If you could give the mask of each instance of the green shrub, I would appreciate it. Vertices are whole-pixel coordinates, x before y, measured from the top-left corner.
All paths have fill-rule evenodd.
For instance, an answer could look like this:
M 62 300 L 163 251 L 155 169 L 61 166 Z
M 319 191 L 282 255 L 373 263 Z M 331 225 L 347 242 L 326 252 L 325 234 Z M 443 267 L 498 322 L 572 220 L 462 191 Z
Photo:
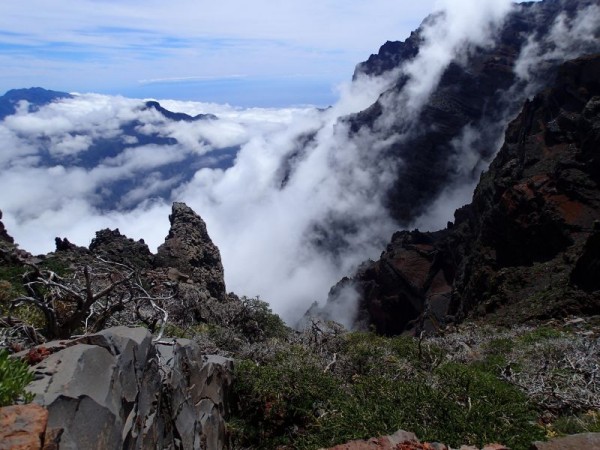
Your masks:
M 557 329 L 545 326 L 541 326 L 526 333 L 519 337 L 519 341 L 524 344 L 529 345 L 560 337 L 562 333 Z
M 436 426 L 435 436 L 429 433 L 425 434 L 426 438 L 441 440 L 455 446 L 465 443 L 480 446 L 490 442 L 501 442 L 513 449 L 527 449 L 533 440 L 542 439 L 544 435 L 543 429 L 535 424 L 536 412 L 524 394 L 511 385 L 499 379 L 493 374 L 477 368 L 452 363 L 441 367 L 437 372 L 439 383 L 436 394 L 440 410 L 436 411 Z
M 171 338 L 177 338 L 192 339 L 200 334 L 208 332 L 209 327 L 205 324 L 201 324 L 184 327 L 170 323 L 166 323 L 164 331 L 164 336 Z
M 50 270 L 60 276 L 63 277 L 69 274 L 72 270 L 69 263 L 60 258 L 56 257 L 49 257 L 40 262 L 39 265 L 40 269 Z
M 290 443 L 300 435 L 312 433 L 318 425 L 318 419 L 341 395 L 341 387 L 337 380 L 329 373 L 325 373 L 315 357 L 300 346 L 290 346 L 289 351 L 277 353 L 269 364 L 259 365 L 250 360 L 241 361 L 236 365 L 234 389 L 235 409 L 239 433 L 235 438 L 239 440 L 239 444 L 246 445 L 259 442 L 266 448 L 274 448 L 278 445 Z
M 400 428 L 413 431 L 423 440 L 440 441 L 456 446 L 467 443 L 481 446 L 499 440 L 514 449 L 527 449 L 531 441 L 543 438 L 544 431 L 535 425 L 535 411 L 523 393 L 482 368 L 443 362 L 441 350 L 407 337 L 386 338 L 367 333 L 350 333 L 344 337 L 344 344 L 338 352 L 336 366 L 328 366 L 332 355 L 320 356 L 318 346 L 312 349 L 293 344 L 260 365 L 248 359 L 237 363 L 233 397 L 237 400 L 232 428 L 240 446 L 254 448 L 274 448 L 280 445 L 288 445 L 298 449 L 312 449 L 331 446 L 355 439 L 362 439 L 393 432 Z
M 31 394 L 25 393 L 25 388 L 33 379 L 33 374 L 28 370 L 28 366 L 23 362 L 17 359 L 10 358 L 7 350 L 0 350 L 0 406 L 6 406 L 14 404 L 20 397 L 26 401 L 31 401 Z
M 3 301 L 9 300 L 25 293 L 22 283 L 23 274 L 27 271 L 24 266 L 10 265 L 0 265 L 0 280 L 5 281 L 2 285 L 2 294 L 1 296 Z
M 559 418 L 552 424 L 552 428 L 555 433 L 562 435 L 596 432 L 594 433 L 600 433 L 600 411 L 589 411 L 588 413 L 577 416 L 564 416 Z
M 258 298 L 242 297 L 240 300 L 240 306 L 232 323 L 249 342 L 260 342 L 272 338 L 283 338 L 289 333 L 289 329 L 278 315 L 274 314 L 267 303 Z

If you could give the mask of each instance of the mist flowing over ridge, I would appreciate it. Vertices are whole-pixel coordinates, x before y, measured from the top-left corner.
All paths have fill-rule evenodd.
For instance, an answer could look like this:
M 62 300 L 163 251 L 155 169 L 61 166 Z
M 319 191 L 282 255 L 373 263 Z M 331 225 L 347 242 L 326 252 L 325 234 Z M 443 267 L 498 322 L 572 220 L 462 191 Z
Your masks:
M 11 193 L 0 204 L 8 230 L 27 251 L 46 252 L 56 236 L 68 236 L 71 241 L 86 244 L 98 228 L 114 227 L 134 238 L 143 237 L 155 249 L 169 227 L 166 219 L 171 200 L 183 200 L 204 218 L 213 239 L 221 250 L 228 289 L 241 294 L 261 296 L 289 322 L 303 312 L 312 301 L 324 299 L 329 287 L 367 258 L 376 256 L 399 225 L 433 229 L 447 222 L 455 208 L 467 202 L 480 175 L 500 146 L 506 125 L 526 98 L 540 89 L 559 62 L 598 48 L 599 2 L 559 0 L 513 5 L 508 0 L 490 1 L 442 2 L 442 10 L 427 19 L 405 43 L 389 43 L 357 68 L 353 82 L 341 88 L 340 101 L 324 112 L 313 108 L 265 109 L 240 109 L 228 106 L 160 100 L 160 105 L 170 111 L 182 111 L 190 116 L 213 114 L 217 119 L 180 122 L 139 100 L 88 94 L 76 95 L 30 109 L 24 101 L 0 123 L 0 137 L 5 149 L 0 156 L 0 190 Z

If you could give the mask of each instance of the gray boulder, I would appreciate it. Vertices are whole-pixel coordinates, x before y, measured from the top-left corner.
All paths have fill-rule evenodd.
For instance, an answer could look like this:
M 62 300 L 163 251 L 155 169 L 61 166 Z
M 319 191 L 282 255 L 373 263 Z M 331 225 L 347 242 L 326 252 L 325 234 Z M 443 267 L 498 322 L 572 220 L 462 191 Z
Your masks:
M 62 431 L 59 449 L 222 449 L 227 447 L 225 425 L 227 392 L 232 380 L 232 360 L 224 358 L 202 355 L 197 345 L 192 341 L 180 339 L 154 344 L 149 332 L 142 328 L 117 327 L 53 346 L 54 353 L 33 367 L 37 378 L 27 387 L 35 396 L 35 401 L 49 410 L 48 428 Z

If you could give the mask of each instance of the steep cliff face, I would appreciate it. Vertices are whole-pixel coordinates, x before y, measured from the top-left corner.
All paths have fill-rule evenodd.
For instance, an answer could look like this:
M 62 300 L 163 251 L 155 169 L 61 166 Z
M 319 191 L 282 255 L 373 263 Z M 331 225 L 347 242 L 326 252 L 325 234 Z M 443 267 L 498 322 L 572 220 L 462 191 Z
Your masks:
M 600 56 L 596 55 L 567 62 L 560 69 L 553 86 L 526 103 L 519 116 L 508 127 L 503 147 L 477 186 L 472 203 L 456 211 L 454 224 L 450 223 L 447 229 L 433 233 L 397 232 L 378 261 L 365 264 L 354 278 L 361 297 L 360 320 L 373 323 L 381 333 L 392 334 L 415 328 L 433 329 L 447 321 L 472 316 L 490 315 L 501 323 L 551 317 L 574 313 L 591 313 L 600 309 L 600 296 L 595 268 L 599 266 L 600 174 Z
M 553 86 L 526 104 L 521 113 L 508 129 L 505 144 L 476 189 L 472 204 L 457 215 L 457 229 L 451 237 L 464 241 L 465 255 L 457 273 L 451 311 L 461 317 L 473 312 L 490 313 L 502 306 L 517 317 L 548 317 L 571 312 L 591 312 L 598 309 L 600 298 L 588 271 L 597 263 L 597 239 L 600 208 L 599 164 L 600 160 L 600 57 L 594 56 L 571 61 L 563 65 Z
M 440 80 L 421 107 L 414 112 L 411 108 L 414 83 L 406 73 L 406 69 L 427 45 L 424 31 L 444 18 L 432 15 L 405 42 L 387 42 L 378 52 L 356 68 L 355 78 L 362 74 L 393 77 L 392 87 L 381 95 L 378 101 L 368 109 L 347 119 L 353 132 L 378 135 L 377 147 L 382 157 L 397 162 L 396 174 L 387 196 L 387 207 L 400 225 L 406 226 L 426 211 L 431 202 L 444 190 L 476 178 L 499 147 L 508 119 L 515 116 L 526 98 L 555 76 L 558 65 L 567 59 L 600 50 L 600 30 L 598 24 L 588 27 L 586 36 L 579 36 L 576 28 L 588 9 L 597 7 L 598 1 L 547 0 L 515 4 L 499 28 L 490 32 L 489 40 L 475 44 L 463 43 L 441 75 Z M 570 31 L 561 36 L 558 30 L 570 24 Z

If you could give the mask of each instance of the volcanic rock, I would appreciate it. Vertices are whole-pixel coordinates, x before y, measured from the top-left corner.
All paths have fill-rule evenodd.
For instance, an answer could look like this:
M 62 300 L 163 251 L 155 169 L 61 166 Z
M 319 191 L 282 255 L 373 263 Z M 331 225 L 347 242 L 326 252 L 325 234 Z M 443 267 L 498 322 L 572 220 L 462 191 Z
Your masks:
M 400 446 L 406 443 L 407 444 L 418 444 L 419 442 L 415 434 L 401 430 L 399 430 L 392 435 L 369 439 L 370 440 L 358 440 L 335 446 L 326 450 L 394 450 L 398 448 L 405 448 Z
M 457 268 L 451 312 L 462 318 L 478 309 L 478 314 L 494 312 L 499 306 L 512 304 L 505 317 L 540 318 L 597 311 L 600 306 L 599 293 L 582 290 L 571 281 L 582 281 L 586 286 L 590 276 L 580 269 L 572 276 L 574 261 L 594 259 L 594 223 L 600 219 L 600 189 L 597 169 L 600 156 L 598 143 L 600 138 L 600 108 L 596 108 L 600 93 L 600 54 L 564 63 L 553 86 L 526 104 L 522 112 L 507 130 L 505 144 L 476 189 L 472 204 L 458 215 L 453 233 L 447 243 L 449 251 L 465 254 Z
M 396 334 L 408 329 L 434 331 L 449 321 L 492 314 L 499 323 L 594 313 L 600 310 L 600 296 L 597 274 L 600 258 L 597 224 L 600 219 L 600 81 L 600 54 L 567 62 L 560 69 L 553 86 L 526 103 L 521 113 L 508 127 L 504 145 L 476 188 L 472 203 L 456 211 L 454 224 L 447 229 L 432 233 L 408 232 L 396 233 L 378 261 L 363 264 L 353 280 L 361 298 L 357 323 L 364 322 L 364 317 L 381 333 Z
M 579 434 L 556 438 L 546 442 L 533 442 L 531 449 L 534 450 L 565 450 L 594 449 L 600 448 L 600 433 L 585 433 L 583 434 Z
M 155 260 L 156 267 L 172 267 L 189 276 L 192 281 L 206 290 L 209 295 L 217 299 L 223 299 L 226 294 L 223 268 L 219 250 L 213 243 L 208 234 L 205 222 L 193 210 L 183 203 L 173 203 L 172 213 L 169 217 L 171 227 L 163 245 L 159 246 Z
M 8 234 L 4 225 L 1 220 L 2 218 L 2 212 L 0 209 L 0 240 L 10 243 L 14 243 L 14 239 Z
M 143 240 L 136 241 L 121 234 L 118 229 L 112 230 L 108 229 L 104 229 L 96 232 L 96 236 L 90 243 L 89 250 L 94 254 L 113 261 L 126 264 L 140 268 L 147 268 L 152 266 L 153 262 L 153 256 L 148 247 Z
M 365 151 L 373 153 L 377 147 L 378 157 L 372 160 L 377 165 L 383 158 L 396 165 L 393 182 L 387 196 L 387 208 L 402 227 L 410 226 L 413 220 L 423 214 L 444 189 L 457 183 L 474 182 L 496 151 L 496 143 L 501 141 L 508 118 L 515 116 L 528 96 L 553 79 L 560 64 L 567 59 L 600 51 L 600 39 L 590 39 L 567 51 L 552 53 L 554 49 L 547 41 L 558 18 L 572 17 L 598 2 L 591 0 L 551 0 L 539 2 L 524 2 L 514 5 L 499 29 L 491 32 L 489 45 L 473 46 L 456 57 L 447 67 L 423 106 L 411 117 L 405 104 L 407 77 L 400 68 L 414 60 L 422 49 L 424 30 L 443 16 L 431 15 L 405 42 L 386 42 L 376 54 L 357 66 L 354 79 L 362 74 L 387 76 L 394 80 L 390 88 L 369 108 L 346 119 L 352 133 L 376 136 L 375 141 Z M 527 79 L 517 76 L 514 68 L 523 51 L 531 42 L 539 42 L 540 52 L 557 55 L 534 64 Z M 472 167 L 465 167 L 467 158 L 473 161 Z M 460 153 L 465 142 L 468 155 Z M 600 26 L 596 25 L 594 33 L 600 36 Z
M 424 443 L 420 442 L 414 433 L 400 430 L 391 435 L 377 438 L 372 438 L 368 440 L 357 440 L 332 447 L 325 450 L 452 450 L 443 443 Z M 507 447 L 500 444 L 488 444 L 480 450 L 511 450 Z M 458 450 L 479 450 L 479 448 L 474 446 L 468 446 L 464 445 Z

